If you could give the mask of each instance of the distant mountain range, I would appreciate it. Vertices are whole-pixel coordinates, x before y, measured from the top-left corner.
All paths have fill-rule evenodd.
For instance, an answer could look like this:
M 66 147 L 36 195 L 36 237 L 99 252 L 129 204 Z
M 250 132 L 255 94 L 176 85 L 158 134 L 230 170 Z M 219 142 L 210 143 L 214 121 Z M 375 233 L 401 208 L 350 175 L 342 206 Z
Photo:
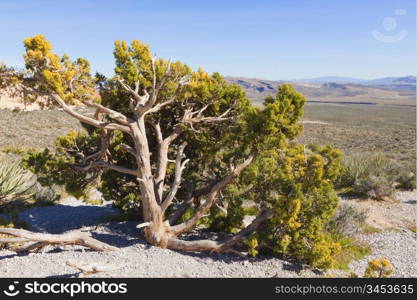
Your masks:
M 325 77 L 320 77 L 308 79 L 301 79 L 289 80 L 293 82 L 318 83 L 330 82 L 341 83 L 352 83 L 373 84 L 382 84 L 401 83 L 408 84 L 412 83 L 416 84 L 416 76 L 391 77 L 387 77 L 375 79 L 364 79 L 347 77 L 333 76 L 323 76 Z
M 336 102 L 361 102 L 383 104 L 398 104 L 415 105 L 416 97 L 416 76 L 390 77 L 370 80 L 344 77 L 336 77 L 332 76 L 309 79 L 300 79 L 285 81 L 280 81 L 266 80 L 254 78 L 234 77 L 229 76 L 225 79 L 231 83 L 239 84 L 246 92 L 249 98 L 256 102 L 262 102 L 265 97 L 275 94 L 278 86 L 284 83 L 290 83 L 294 85 L 296 89 L 304 94 L 309 101 Z

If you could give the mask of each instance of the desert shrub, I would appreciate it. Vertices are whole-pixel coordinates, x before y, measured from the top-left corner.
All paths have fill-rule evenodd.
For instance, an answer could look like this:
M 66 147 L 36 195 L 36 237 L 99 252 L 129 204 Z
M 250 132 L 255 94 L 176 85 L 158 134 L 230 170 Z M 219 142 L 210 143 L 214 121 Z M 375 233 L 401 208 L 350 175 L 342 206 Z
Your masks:
M 138 40 L 130 45 L 122 41 L 116 42 L 114 54 L 116 59 L 115 78 L 103 79 L 100 99 L 93 99 L 95 80 L 91 75 L 88 62 L 84 60 L 71 61 L 67 56 L 60 57 L 51 51 L 52 45 L 39 35 L 25 40 L 25 62 L 31 72 L 43 79 L 34 85 L 47 90 L 65 111 L 91 126 L 86 126 L 86 133 L 72 132 L 58 140 L 55 152 L 47 151 L 27 154 L 23 160 L 26 166 L 39 176 L 41 182 L 63 184 L 70 193 L 84 192 L 92 184 L 97 184 L 105 197 L 141 207 L 145 221 L 151 222 L 145 229 L 145 239 L 152 245 L 181 250 L 181 246 L 169 240 L 189 231 L 200 222 L 212 221 L 207 214 L 219 201 L 227 202 L 227 212 L 217 224 L 230 232 L 239 229 L 246 212 L 241 199 L 256 203 L 259 213 L 251 227 L 220 247 L 199 247 L 200 241 L 189 242 L 186 250 L 224 251 L 242 241 L 248 231 L 253 233 L 247 243 L 252 256 L 262 252 L 293 257 L 316 268 L 330 268 L 341 247 L 325 229 L 339 202 L 333 184 L 341 172 L 341 152 L 330 147 L 306 147 L 293 142 L 303 129 L 301 119 L 306 98 L 289 84 L 280 86 L 276 95 L 265 99 L 263 108 L 252 106 L 240 87 L 228 84 L 220 74 L 209 75 L 201 69 L 195 72 L 180 62 L 170 63 L 161 59 L 153 60 L 149 47 Z M 82 117 L 70 111 L 64 103 L 73 104 L 79 101 L 99 108 L 94 118 Z M 177 204 L 189 204 L 188 199 L 194 203 L 183 217 L 187 222 L 179 224 L 161 222 L 171 218 Z M 175 152 L 177 156 L 175 164 L 164 164 Z M 142 103 L 143 95 L 152 91 L 152 96 Z M 132 89 L 133 84 L 140 90 L 140 95 Z M 161 136 L 167 136 L 167 149 Z M 133 101 L 132 92 L 137 100 Z
M 353 192 L 380 200 L 391 196 L 395 190 L 394 187 L 395 183 L 400 171 L 399 165 L 394 160 L 387 158 L 383 153 L 358 153 L 345 157 L 343 162 L 345 171 L 339 182 L 339 187 L 349 187 Z
M 407 164 L 406 165 L 402 167 L 397 178 L 397 188 L 402 189 L 408 190 L 412 190 L 416 188 L 416 178 L 415 165 Z
M 355 235 L 360 232 L 363 227 L 364 227 L 367 216 L 367 211 L 356 208 L 350 204 L 346 203 L 342 203 L 337 209 L 334 215 L 326 225 L 326 230 L 333 241 L 338 243 L 340 246 L 340 251 L 334 256 L 334 268 L 345 270 L 349 270 L 349 264 L 352 260 L 361 259 L 371 254 L 371 250 L 369 246 L 360 242 L 355 239 Z
M 8 163 L 2 160 L 0 167 L 0 207 L 10 203 L 13 201 L 27 199 L 33 196 L 34 193 L 33 188 L 36 182 L 36 176 L 19 166 L 19 164 L 15 162 L 13 163 Z
M 382 200 L 393 195 L 395 188 L 393 187 L 393 183 L 389 178 L 383 177 L 370 176 L 367 178 L 361 179 L 355 182 L 353 186 L 354 191 L 360 194 L 366 195 L 378 200 Z
M 363 227 L 367 217 L 367 210 L 355 208 L 355 207 L 347 203 L 341 203 L 336 212 L 327 225 L 327 230 L 336 234 L 340 234 L 351 237 L 354 236 L 361 231 L 362 226 Z
M 38 206 L 45 205 L 53 204 L 55 202 L 60 198 L 60 194 L 52 187 L 47 186 L 45 187 L 38 183 L 34 186 L 34 190 L 33 199 Z
M 365 269 L 364 277 L 371 278 L 387 278 L 391 276 L 394 271 L 392 266 L 389 260 L 385 258 L 380 258 L 382 259 L 375 259 L 368 262 L 368 266 L 366 270 Z

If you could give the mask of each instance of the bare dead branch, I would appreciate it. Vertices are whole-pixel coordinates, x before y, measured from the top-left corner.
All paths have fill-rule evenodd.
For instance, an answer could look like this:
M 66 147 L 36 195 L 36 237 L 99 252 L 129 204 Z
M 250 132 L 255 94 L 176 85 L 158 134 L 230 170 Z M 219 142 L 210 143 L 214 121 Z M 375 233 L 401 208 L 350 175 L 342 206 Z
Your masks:
M 221 242 L 210 240 L 206 240 L 186 241 L 175 238 L 168 238 L 167 248 L 177 250 L 198 252 L 196 251 L 206 251 L 218 253 L 232 253 L 243 257 L 243 254 L 237 251 L 232 248 L 237 243 L 243 240 L 251 233 L 257 230 L 262 223 L 266 220 L 272 217 L 274 212 L 273 209 L 266 209 L 249 225 L 238 233 L 225 241 Z
M 175 165 L 174 178 L 170 188 L 170 190 L 168 194 L 162 203 L 161 207 L 163 214 L 166 210 L 171 204 L 180 186 L 183 170 L 184 170 L 186 165 L 189 161 L 189 159 L 183 160 L 182 159 L 184 155 L 184 151 L 187 144 L 187 143 L 183 142 L 185 143 L 181 144 L 177 152 L 177 156 L 176 158 Z
M 93 126 L 97 128 L 99 128 L 111 130 L 118 130 L 131 134 L 131 131 L 129 127 L 115 123 L 109 122 L 103 122 L 83 115 L 76 112 L 64 102 L 58 94 L 52 94 L 52 97 L 65 112 L 78 120 L 82 122 Z
M 154 113 L 158 111 L 165 106 L 166 106 L 174 102 L 175 100 L 175 98 L 173 98 L 171 99 L 157 104 L 147 111 L 147 114 Z
M 94 161 L 90 162 L 87 166 L 78 166 L 77 168 L 83 171 L 87 171 L 93 168 L 102 168 L 109 169 L 122 173 L 131 175 L 136 176 L 139 174 L 137 170 L 131 169 L 125 167 L 112 164 L 105 161 L 99 160 L 101 161 Z
M 0 228 L 0 233 L 10 235 L 21 239 L 25 239 L 27 243 L 28 242 L 35 242 L 25 247 L 22 247 L 16 251 L 21 251 L 25 252 L 41 248 L 47 245 L 53 245 L 57 246 L 68 245 L 77 245 L 93 249 L 97 251 L 106 251 L 117 250 L 118 248 L 109 245 L 99 241 L 91 237 L 87 234 L 79 231 L 75 232 L 70 232 L 62 234 L 56 234 L 36 233 L 22 229 L 8 228 Z M 8 241 L 7 237 L 6 239 L 2 239 L 2 242 L 15 242 L 16 238 L 12 238 Z
M 274 213 L 274 209 L 266 209 L 260 213 L 251 223 L 229 239 L 224 242 L 221 246 L 221 249 L 227 249 L 233 246 L 237 243 L 245 239 L 249 235 L 257 230 L 262 223 L 266 220 L 272 217 Z
M 151 120 L 147 120 L 147 122 L 152 128 L 155 134 L 157 141 L 158 144 L 161 144 L 163 141 L 162 131 L 161 130 L 160 124 L 158 121 L 157 123 Z
M 123 125 L 129 126 L 129 124 L 133 122 L 133 120 L 118 112 L 104 106 L 100 104 L 89 101 L 84 101 L 83 103 L 90 107 L 94 107 L 96 108 L 103 113 L 107 115 L 112 119 L 116 120 L 117 121 Z
M 129 153 L 133 156 L 136 157 L 136 152 L 134 148 L 126 144 L 122 143 L 118 145 L 125 151 Z

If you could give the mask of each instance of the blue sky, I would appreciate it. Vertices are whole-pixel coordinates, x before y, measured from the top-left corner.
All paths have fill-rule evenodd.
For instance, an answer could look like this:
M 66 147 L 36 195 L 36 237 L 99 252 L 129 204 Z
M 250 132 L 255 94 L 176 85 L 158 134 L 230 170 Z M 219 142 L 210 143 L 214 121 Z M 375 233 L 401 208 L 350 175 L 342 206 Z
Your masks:
M 91 61 L 93 69 L 111 76 L 114 64 L 112 53 L 114 41 L 118 39 L 130 40 L 139 39 L 151 45 L 153 52 L 162 57 L 181 60 L 195 68 L 201 66 L 209 72 L 217 71 L 225 75 L 277 79 L 311 78 L 321 76 L 342 76 L 364 78 L 411 75 L 416 75 L 416 0 L 352 0 L 348 1 L 322 0 L 227 0 L 195 1 L 187 0 L 161 0 L 157 1 L 143 0 L 98 0 L 77 0 L 65 1 L 43 0 L 0 0 L 0 60 L 10 65 L 22 66 L 23 38 L 40 33 L 44 34 L 54 45 L 56 52 L 74 57 L 84 57 Z M 375 29 L 383 40 L 401 34 L 399 42 L 387 43 L 372 36 Z

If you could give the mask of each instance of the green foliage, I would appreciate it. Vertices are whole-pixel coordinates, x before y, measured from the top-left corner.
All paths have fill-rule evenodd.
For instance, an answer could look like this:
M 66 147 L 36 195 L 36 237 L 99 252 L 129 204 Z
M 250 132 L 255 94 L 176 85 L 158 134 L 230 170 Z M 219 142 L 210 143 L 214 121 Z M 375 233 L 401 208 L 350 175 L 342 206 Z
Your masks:
M 29 224 L 25 221 L 21 221 L 19 218 L 19 209 L 16 207 L 11 207 L 9 208 L 3 209 L 2 214 L 0 217 L 0 227 L 19 228 L 29 229 Z
M 22 200 L 29 198 L 33 195 L 33 188 L 36 182 L 36 177 L 31 173 L 27 171 L 20 167 L 18 163 L 7 163 L 6 161 L 2 161 L 0 167 L 0 206 L 5 205 L 13 201 Z
M 247 239 L 246 244 L 248 247 L 248 254 L 253 257 L 255 257 L 259 252 L 257 249 L 259 245 L 258 243 L 258 239 L 256 235 L 252 235 Z
M 223 202 L 228 204 L 227 213 L 220 209 L 216 206 L 211 209 L 210 218 L 210 229 L 216 231 L 221 231 L 225 232 L 234 233 L 238 231 L 241 226 L 244 216 L 246 215 L 245 210 L 242 205 L 245 195 L 242 195 L 241 191 L 237 185 L 229 185 L 224 192 L 224 197 Z
M 22 157 L 22 165 L 36 174 L 40 183 L 45 186 L 59 185 L 63 185 L 66 192 L 78 198 L 84 198 L 88 201 L 88 195 L 92 188 L 100 188 L 104 176 L 106 181 L 112 182 L 119 187 L 117 191 L 117 197 L 111 193 L 116 192 L 108 186 L 102 189 L 106 197 L 113 197 L 112 199 L 121 199 L 124 205 L 128 205 L 129 200 L 135 200 L 128 188 L 123 189 L 123 183 L 120 176 L 112 176 L 112 171 L 103 175 L 99 168 L 94 168 L 86 172 L 81 172 L 81 167 L 86 156 L 95 154 L 100 148 L 100 136 L 96 131 L 92 130 L 89 134 L 85 132 L 70 131 L 67 135 L 59 137 L 56 142 L 56 151 L 54 152 L 48 149 L 41 151 L 32 151 Z M 123 152 L 118 145 L 121 138 L 121 132 L 115 132 L 110 143 L 110 149 L 113 151 L 115 158 L 119 155 L 130 163 L 131 161 L 126 158 L 126 153 Z M 131 177 L 130 181 L 134 181 Z
M 327 269 L 333 265 L 333 256 L 340 251 L 340 244 L 332 241 L 325 231 L 325 226 L 332 216 L 338 204 L 338 199 L 333 190 L 333 183 L 341 171 L 339 151 L 326 147 L 322 148 L 313 146 L 309 148 L 298 145 L 289 145 L 286 150 L 274 151 L 269 151 L 257 161 L 253 168 L 248 171 L 249 178 L 256 181 L 256 187 L 252 193 L 252 197 L 270 203 L 275 211 L 274 217 L 265 224 L 259 234 L 259 245 L 263 248 L 277 254 L 293 256 L 313 267 Z
M 389 260 L 385 258 L 380 258 L 382 259 L 375 259 L 368 262 L 368 266 L 366 270 L 365 269 L 364 277 L 371 278 L 387 278 L 391 277 L 391 276 L 394 271 L 392 266 Z
M 362 259 L 367 256 L 371 254 L 371 248 L 368 246 L 361 243 L 350 237 L 345 237 L 339 234 L 335 234 L 337 235 L 332 235 L 333 241 L 337 242 L 340 246 L 340 251 L 334 256 L 334 260 L 333 267 L 337 269 L 345 270 L 345 271 L 349 270 L 349 265 L 351 261 L 356 260 Z

